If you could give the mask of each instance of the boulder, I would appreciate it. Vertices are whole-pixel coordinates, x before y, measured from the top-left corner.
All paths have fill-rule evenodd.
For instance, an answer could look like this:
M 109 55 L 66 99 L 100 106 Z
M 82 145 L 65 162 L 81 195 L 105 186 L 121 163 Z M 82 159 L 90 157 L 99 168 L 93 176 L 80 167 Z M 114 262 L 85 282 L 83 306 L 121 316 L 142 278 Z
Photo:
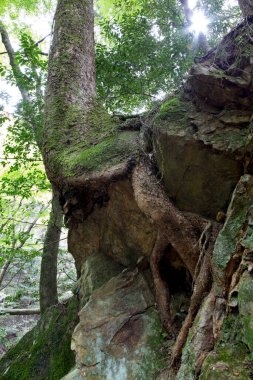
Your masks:
M 84 379 L 88 380 L 95 379 L 120 379 L 125 380 L 140 379 L 153 379 L 166 364 L 166 351 L 163 346 L 165 335 L 159 321 L 159 317 L 155 308 L 153 295 L 143 275 L 136 270 L 132 271 L 126 270 L 92 293 L 89 301 L 79 313 L 80 321 L 73 334 L 72 341 L 72 347 L 76 354 L 76 369 L 69 379 Z

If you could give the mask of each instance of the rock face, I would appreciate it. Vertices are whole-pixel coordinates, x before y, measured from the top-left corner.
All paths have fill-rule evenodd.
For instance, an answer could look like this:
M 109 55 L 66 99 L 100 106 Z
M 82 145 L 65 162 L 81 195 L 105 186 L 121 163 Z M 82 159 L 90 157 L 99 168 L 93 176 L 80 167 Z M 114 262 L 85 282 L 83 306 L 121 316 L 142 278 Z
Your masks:
M 253 46 L 248 40 L 248 27 L 253 24 L 253 17 L 248 17 L 247 22 L 242 23 L 224 38 L 219 45 L 194 65 L 183 91 L 163 102 L 159 110 L 152 114 L 152 129 L 142 131 L 145 140 L 142 146 L 147 148 L 146 154 L 138 156 L 135 144 L 133 170 L 128 168 L 124 175 L 105 181 L 102 173 L 102 190 L 96 195 L 97 187 L 89 182 L 84 183 L 94 191 L 93 202 L 88 206 L 91 198 L 86 191 L 81 192 L 80 206 L 86 204 L 86 213 L 79 217 L 78 211 L 74 211 L 69 220 L 69 248 L 75 258 L 78 271 L 81 276 L 79 280 L 80 293 L 83 307 L 79 314 L 80 321 L 73 334 L 72 346 L 76 354 L 76 366 L 65 378 L 66 380 L 97 379 L 145 379 L 149 380 L 162 379 L 249 379 L 252 375 L 252 304 L 250 295 L 252 290 L 252 223 L 251 219 L 252 197 L 252 111 L 253 91 L 252 82 Z M 176 337 L 172 353 L 173 367 L 165 369 L 164 355 L 170 358 L 170 350 L 165 350 L 154 299 L 156 293 L 156 304 L 163 322 L 172 323 Z M 145 268 L 151 267 L 153 281 L 149 270 L 137 270 L 139 260 L 144 258 Z M 151 125 L 148 115 L 145 124 Z M 154 177 L 158 170 L 160 177 Z
M 114 261 L 124 266 L 134 265 L 140 256 L 150 256 L 156 237 L 156 230 L 152 224 L 140 210 L 134 198 L 133 189 L 129 180 L 124 180 L 110 184 L 107 190 L 105 201 L 95 207 L 93 211 L 83 223 L 73 224 L 70 225 L 68 242 L 69 248 L 75 259 L 78 270 L 80 272 L 82 264 L 86 259 L 89 256 L 99 252 L 108 256 L 112 257 Z
M 252 247 L 252 220 L 253 198 L 253 176 L 244 174 L 240 180 L 233 194 L 231 203 L 228 210 L 226 221 L 217 238 L 213 254 L 213 265 L 214 277 L 213 288 L 203 304 L 189 333 L 187 342 L 183 351 L 182 363 L 176 378 L 179 380 L 184 379 L 194 379 L 201 373 L 199 378 L 203 380 L 222 379 L 250 379 L 252 375 L 252 364 L 253 346 L 252 342 L 253 326 L 253 306 L 252 299 L 253 283 L 252 270 L 253 266 Z M 202 334 L 210 338 L 203 339 Z M 211 327 L 211 334 L 207 332 Z
M 184 94 L 170 99 L 163 104 L 156 118 L 153 137 L 155 149 L 154 155 L 169 195 L 180 209 L 197 213 L 204 216 L 214 218 L 219 211 L 226 211 L 232 192 L 240 177 L 245 172 L 252 172 L 252 164 L 250 156 L 252 140 L 252 125 L 251 120 L 252 112 L 238 109 L 229 110 L 212 107 L 201 107 L 200 101 L 194 103 L 188 99 L 188 95 Z
M 94 292 L 88 302 L 79 313 L 80 321 L 74 332 L 72 340 L 72 348 L 76 353 L 77 372 L 80 377 L 87 380 L 92 379 L 143 379 L 154 378 L 157 371 L 165 365 L 165 354 L 159 346 L 163 341 L 162 331 L 157 312 L 154 306 L 154 297 L 143 275 L 137 271 L 125 271 L 113 278 L 100 288 Z
M 248 30 L 253 23 L 253 17 L 249 16 L 247 20 L 229 33 L 216 48 L 211 50 L 192 67 L 191 71 L 183 93 L 166 101 L 161 107 L 156 119 L 153 137 L 155 148 L 155 158 L 169 195 L 180 209 L 197 213 L 212 218 L 216 216 L 217 212 L 226 210 L 233 190 L 243 172 L 252 173 L 251 153 L 252 149 L 252 112 L 253 90 L 252 84 L 253 46 L 249 41 Z

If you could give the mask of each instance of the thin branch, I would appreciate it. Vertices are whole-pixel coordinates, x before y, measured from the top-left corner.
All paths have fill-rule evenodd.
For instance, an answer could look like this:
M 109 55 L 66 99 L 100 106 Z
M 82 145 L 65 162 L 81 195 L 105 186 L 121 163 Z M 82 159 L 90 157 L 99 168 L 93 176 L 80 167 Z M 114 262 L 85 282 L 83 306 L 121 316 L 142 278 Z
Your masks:
M 192 10 L 190 9 L 188 0 L 180 0 L 181 5 L 182 5 L 186 20 L 189 25 L 193 24 L 192 23 Z
M 10 41 L 8 33 L 3 23 L 1 21 L 0 23 L 0 32 L 2 40 L 8 54 L 9 59 L 16 82 L 18 88 L 24 101 L 30 102 L 29 101 L 29 96 L 27 92 L 23 88 L 22 80 L 23 76 L 23 74 L 15 60 L 15 53 Z
M 6 51 L 4 52 L 0 52 L 0 55 L 7 54 L 9 53 Z
M 12 221 L 24 224 L 32 224 L 34 223 L 20 220 L 13 218 L 9 217 L 11 218 L 3 218 L 1 219 L 8 221 L 4 223 L 5 224 L 1 226 L 0 229 L 3 229 L 9 221 Z M 36 226 L 45 226 L 45 224 L 39 223 L 35 223 Z
M 52 33 L 50 33 L 44 37 L 37 42 L 36 41 L 35 46 L 37 46 L 41 43 L 48 37 L 52 35 Z
M 72 282 L 76 282 L 76 279 L 74 279 L 68 274 L 64 268 L 63 267 L 62 271 Z M 60 273 L 59 276 L 57 277 L 60 277 Z

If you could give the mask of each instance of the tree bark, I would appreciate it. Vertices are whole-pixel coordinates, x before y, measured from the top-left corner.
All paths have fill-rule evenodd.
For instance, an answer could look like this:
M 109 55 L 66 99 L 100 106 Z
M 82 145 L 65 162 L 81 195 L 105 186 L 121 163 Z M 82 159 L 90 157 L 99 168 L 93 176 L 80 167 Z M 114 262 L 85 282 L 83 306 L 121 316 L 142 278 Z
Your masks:
M 89 122 L 87 119 L 87 114 L 93 107 L 96 93 L 95 78 L 94 28 L 93 0 L 59 0 L 56 11 L 54 31 L 52 45 L 49 57 L 48 83 L 46 92 L 45 105 L 45 121 L 43 141 L 44 159 L 49 179 L 54 180 L 53 172 L 58 173 L 55 175 L 59 178 L 61 172 L 64 172 L 64 166 L 60 161 L 59 157 L 62 153 L 64 146 L 82 142 L 89 129 Z M 59 166 L 55 168 L 58 162 Z M 62 177 L 66 177 L 63 173 Z
M 253 5 L 252 0 L 238 0 L 239 6 L 241 11 L 243 15 L 243 17 L 247 17 L 248 16 L 253 15 Z
M 12 69 L 13 75 L 15 79 L 18 88 L 24 101 L 29 102 L 29 96 L 28 92 L 24 89 L 24 76 L 18 64 L 16 63 L 15 58 L 15 53 L 10 41 L 8 33 L 3 23 L 1 21 L 0 23 L 0 30 L 1 38 L 7 52 L 9 59 L 10 65 Z
M 59 202 L 58 196 L 53 192 L 52 203 L 52 207 L 45 237 L 42 257 L 40 279 L 40 308 L 42 313 L 49 307 L 57 303 L 58 303 L 57 282 L 57 261 L 61 231 L 63 217 L 61 208 Z

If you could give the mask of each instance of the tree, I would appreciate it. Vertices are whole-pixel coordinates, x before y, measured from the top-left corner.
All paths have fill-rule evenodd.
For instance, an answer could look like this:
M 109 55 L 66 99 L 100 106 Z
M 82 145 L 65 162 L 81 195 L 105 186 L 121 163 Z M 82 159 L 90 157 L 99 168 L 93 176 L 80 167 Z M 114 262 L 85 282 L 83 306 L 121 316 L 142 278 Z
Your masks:
M 54 187 L 59 191 L 65 203 L 64 210 L 71 224 L 80 222 L 86 219 L 111 182 L 126 175 L 129 164 L 137 154 L 136 147 L 130 140 L 126 139 L 120 147 L 121 132 L 96 101 L 95 96 L 95 74 L 93 24 L 93 12 L 92 1 L 75 0 L 70 3 L 64 0 L 59 0 L 55 16 L 55 24 L 54 35 L 49 60 L 49 70 L 45 109 L 45 121 L 43 147 L 43 154 L 47 174 Z M 171 203 L 162 187 L 158 185 L 150 164 L 146 159 L 144 155 L 139 164 L 135 163 L 132 175 L 132 183 L 135 200 L 143 213 L 154 222 L 157 232 L 157 240 L 152 253 L 150 263 L 156 289 L 158 306 L 163 324 L 173 334 L 170 317 L 168 290 L 161 278 L 158 269 L 165 247 L 170 243 L 176 250 L 192 276 L 197 278 L 192 299 L 192 309 L 189 314 L 187 332 L 197 311 L 204 293 L 210 285 L 209 280 L 210 262 L 205 260 L 199 272 L 194 275 L 199 253 L 198 240 L 202 229 L 206 228 L 209 223 L 205 220 L 198 220 L 199 230 L 193 220 L 182 213 Z M 216 236 L 217 231 L 214 227 L 211 235 Z M 213 240 L 208 248 L 212 250 Z M 93 167 L 90 160 L 95 160 Z M 99 156 L 101 150 L 102 157 Z
M 69 240 L 80 276 L 83 262 L 90 255 L 103 249 L 103 244 L 108 243 L 106 224 L 115 212 L 112 206 L 116 201 L 119 214 L 127 191 L 136 215 L 141 215 L 152 228 L 153 239 L 150 252 L 149 262 L 156 294 L 157 306 L 162 323 L 172 338 L 175 333 L 170 307 L 170 289 L 161 271 L 164 258 L 177 255 L 191 281 L 192 291 L 188 313 L 176 338 L 172 356 L 172 366 L 176 370 L 186 341 L 196 343 L 198 354 L 193 358 L 194 344 L 186 347 L 183 358 L 188 357 L 192 377 L 199 377 L 202 365 L 208 354 L 214 347 L 218 350 L 224 342 L 217 339 L 223 325 L 225 342 L 231 331 L 229 323 L 233 325 L 236 309 L 231 319 L 227 319 L 227 310 L 238 306 L 230 297 L 231 293 L 237 294 L 241 275 L 246 271 L 252 272 L 251 258 L 244 256 L 251 253 L 251 234 L 252 180 L 249 175 L 252 171 L 251 147 L 253 142 L 249 135 L 252 119 L 251 61 L 248 56 L 252 54 L 247 27 L 253 23 L 250 16 L 221 41 L 216 48 L 211 49 L 203 56 L 196 57 L 195 63 L 190 72 L 190 78 L 178 92 L 145 114 L 129 118 L 125 117 L 126 123 L 121 123 L 122 118 L 111 117 L 96 98 L 93 29 L 93 5 L 91 0 L 59 0 L 56 12 L 54 35 L 49 60 L 49 69 L 46 99 L 44 130 L 40 141 L 47 173 L 54 189 L 58 192 L 69 230 Z M 226 144 L 225 159 L 234 160 L 229 149 L 236 155 L 236 181 L 241 176 L 243 168 L 248 173 L 239 183 L 235 190 L 224 227 L 220 224 L 227 216 L 222 212 L 206 216 L 179 210 L 174 203 L 181 186 L 181 182 L 169 198 L 162 182 L 165 162 L 164 154 L 159 151 L 159 122 L 167 132 L 171 128 L 175 135 L 170 141 L 169 149 L 173 150 L 173 145 L 185 138 L 187 148 L 188 136 L 193 137 L 189 147 L 196 146 L 207 150 L 211 148 L 216 159 L 222 155 Z M 239 135 L 246 124 L 248 126 L 241 142 L 247 145 L 244 150 L 236 145 L 233 137 Z M 249 329 L 249 310 L 243 310 L 246 316 L 242 322 L 245 329 Z M 111 244 L 106 245 L 111 257 L 119 247 L 116 241 L 116 249 L 110 252 Z M 247 348 L 252 349 L 250 326 Z M 183 160 L 183 153 L 176 152 L 177 161 Z M 216 140 L 212 140 L 213 129 L 218 130 Z M 190 163 L 183 172 L 183 177 L 187 176 Z M 118 240 L 109 229 L 111 240 Z M 120 243 L 132 238 L 124 235 Z M 159 153 L 161 161 L 158 170 L 155 160 L 159 160 Z M 189 156 L 192 160 L 195 152 L 190 150 Z M 236 217 L 236 226 L 231 221 L 231 217 Z M 216 1 L 217 8 L 221 9 L 221 2 Z M 111 38 L 116 41 L 120 31 Z M 211 130 L 205 129 L 210 120 Z M 137 129 L 141 129 L 141 139 L 138 135 Z M 128 189 L 121 188 L 122 182 Z M 74 242 L 73 236 L 80 241 Z M 242 158 L 237 161 L 240 152 Z
M 153 224 L 156 235 L 156 239 L 150 259 L 150 263 L 156 294 L 157 304 L 162 322 L 170 334 L 174 334 L 170 312 L 170 297 L 169 290 L 162 277 L 159 269 L 166 248 L 176 251 L 193 280 L 193 291 L 187 316 L 177 337 L 173 351 L 173 366 L 179 360 L 190 329 L 205 295 L 212 288 L 212 263 L 211 256 L 220 227 L 214 220 L 208 220 L 201 216 L 188 214 L 178 210 L 166 194 L 162 184 L 158 182 L 148 150 L 140 153 L 130 131 L 121 132 L 124 127 L 117 125 L 117 121 L 109 117 L 95 98 L 95 78 L 92 1 L 73 0 L 70 5 L 66 0 L 59 0 L 55 17 L 55 30 L 49 60 L 49 70 L 46 102 L 43 147 L 43 156 L 48 176 L 53 185 L 60 192 L 70 230 L 78 229 L 78 224 L 84 223 L 96 207 L 106 207 L 106 201 L 109 197 L 109 190 L 119 180 L 126 177 L 130 180 L 134 199 L 139 209 Z M 210 63 L 211 69 L 216 57 L 216 50 L 214 49 L 199 59 L 200 66 L 193 67 L 191 73 L 192 81 L 203 80 L 206 61 Z M 194 99 L 201 98 L 201 92 L 206 89 L 193 82 L 192 88 L 183 90 L 184 95 L 189 101 L 189 93 Z M 147 115 L 140 118 L 144 137 L 154 119 L 155 109 Z M 228 66 L 227 57 L 220 58 L 222 62 L 217 59 L 217 64 L 221 71 Z M 218 72 L 214 80 L 221 93 L 220 77 L 226 74 Z M 205 92 L 205 98 L 219 108 L 218 99 L 213 99 Z M 169 99 L 168 107 L 179 107 L 176 99 Z M 77 265 L 80 273 L 80 257 L 76 254 Z M 199 359 L 198 366 L 202 365 L 205 355 Z M 217 50 L 222 52 L 222 43 Z M 217 304 L 217 313 L 221 306 Z M 213 75 L 208 73 L 208 79 Z
M 7 156 L 14 153 L 17 160 L 10 170 L 14 170 L 21 166 L 27 166 L 27 162 L 31 162 L 33 172 L 32 177 L 36 179 L 36 170 L 41 172 L 41 169 L 36 169 L 36 159 L 40 161 L 40 156 L 38 148 L 41 149 L 40 137 L 41 129 L 43 106 L 43 99 L 44 95 L 42 91 L 43 81 L 43 72 L 46 68 L 46 63 L 44 59 L 41 59 L 41 50 L 28 33 L 21 33 L 21 49 L 17 54 L 13 50 L 8 33 L 2 21 L 0 24 L 0 33 L 9 58 L 11 69 L 9 76 L 16 84 L 22 96 L 22 102 L 19 107 L 20 109 L 19 122 L 16 120 L 16 128 L 12 128 L 11 137 L 9 137 L 9 143 L 5 148 L 5 153 Z M 62 214 L 58 199 L 55 194 L 52 200 L 52 208 L 48 225 L 42 257 L 40 292 L 41 311 L 45 311 L 46 308 L 58 302 L 57 287 L 57 259 L 61 229 L 62 219 Z M 29 157 L 30 150 L 34 151 L 33 158 Z M 20 69 L 26 65 L 25 73 Z M 5 68 L 2 66 L 2 73 L 5 73 Z
M 59 203 L 59 197 L 53 193 L 51 211 L 47 227 L 43 248 L 41 267 L 40 276 L 40 309 L 42 313 L 49 307 L 58 303 L 57 282 L 57 259 L 58 255 L 62 224 L 62 212 L 61 207 Z

